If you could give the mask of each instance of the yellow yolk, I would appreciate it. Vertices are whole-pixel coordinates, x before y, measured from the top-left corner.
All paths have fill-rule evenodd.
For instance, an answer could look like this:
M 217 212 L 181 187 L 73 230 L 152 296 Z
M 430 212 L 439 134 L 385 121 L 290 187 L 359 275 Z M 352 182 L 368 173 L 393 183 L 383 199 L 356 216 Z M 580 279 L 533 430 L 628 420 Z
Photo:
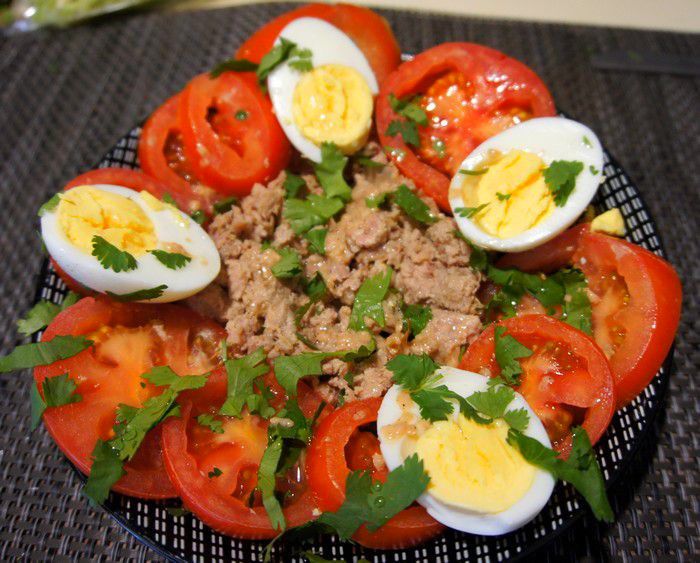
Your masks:
M 423 461 L 426 470 L 430 477 L 429 492 L 437 499 L 448 504 L 483 513 L 497 513 L 506 510 L 522 498 L 532 485 L 536 469 L 524 460 L 520 453 L 506 442 L 508 427 L 504 421 L 498 419 L 489 425 L 480 425 L 460 415 L 456 421 L 437 421 L 419 437 L 416 446 L 416 452 Z
M 372 123 L 373 99 L 369 86 L 361 74 L 351 67 L 334 64 L 330 64 L 315 68 L 304 74 L 294 89 L 292 111 L 295 125 L 305 137 L 317 145 L 323 142 L 334 142 L 344 154 L 350 154 L 357 151 L 366 143 Z
M 545 183 L 542 171 L 545 167 L 544 161 L 535 154 L 518 150 L 512 150 L 490 164 L 486 173 L 480 176 L 471 176 L 465 179 L 462 189 L 462 198 L 468 207 L 486 206 L 473 217 L 475 221 L 485 232 L 503 239 L 516 236 L 537 225 L 551 213 L 555 206 L 552 195 Z
M 621 237 L 625 235 L 625 223 L 622 215 L 618 208 L 613 208 L 594 218 L 591 224 L 591 230 Z
M 72 244 L 89 254 L 92 252 L 92 239 L 96 234 L 115 246 L 136 256 L 140 256 L 148 250 L 156 247 L 157 239 L 152 221 L 138 204 L 124 196 L 104 191 L 92 186 L 85 185 L 73 188 L 61 195 L 57 211 L 59 224 L 64 234 Z

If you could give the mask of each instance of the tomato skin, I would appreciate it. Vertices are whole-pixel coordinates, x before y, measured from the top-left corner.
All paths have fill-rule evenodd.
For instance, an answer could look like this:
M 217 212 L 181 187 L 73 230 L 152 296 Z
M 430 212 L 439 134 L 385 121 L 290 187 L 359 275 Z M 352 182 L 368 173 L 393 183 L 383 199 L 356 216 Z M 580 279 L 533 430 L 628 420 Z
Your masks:
M 377 412 L 381 403 L 381 398 L 372 398 L 347 403 L 330 414 L 317 426 L 307 453 L 307 473 L 310 487 L 316 494 L 320 510 L 326 511 L 336 511 L 342 504 L 345 498 L 345 483 L 351 470 L 346 459 L 346 445 L 350 450 L 350 460 L 356 459 L 352 452 L 353 448 L 348 442 L 360 426 L 376 421 Z M 364 526 L 360 527 L 352 539 L 365 546 L 378 549 L 388 549 L 416 545 L 439 534 L 445 528 L 426 513 L 422 506 L 411 506 L 393 517 L 383 526 L 372 533 Z M 386 471 L 374 473 L 379 480 L 385 479 Z
M 215 79 L 206 74 L 202 74 L 191 80 L 180 95 L 178 111 L 185 153 L 191 164 L 196 176 L 222 194 L 244 196 L 250 193 L 254 184 L 267 182 L 276 176 L 287 164 L 291 155 L 291 148 L 273 112 L 270 101 L 261 91 L 254 78 L 247 73 L 226 72 Z M 246 112 L 245 119 L 239 119 L 234 116 L 241 110 Z M 211 119 L 212 109 L 215 115 Z
M 673 343 L 680 320 L 682 297 L 682 289 L 680 279 L 671 264 L 645 249 L 621 239 L 599 233 L 589 232 L 582 236 L 579 247 L 573 258 L 574 265 L 582 270 L 589 281 L 589 287 L 595 294 L 599 278 L 607 272 L 613 272 L 622 277 L 629 295 L 629 303 L 606 319 L 625 327 L 625 338 L 610 357 L 610 363 L 614 374 L 618 408 L 623 407 L 643 391 L 659 370 Z M 593 327 L 596 338 L 602 346 L 605 337 L 601 335 L 604 328 L 596 317 L 596 310 L 603 307 L 602 303 L 593 307 Z
M 193 419 L 203 412 L 216 413 L 226 397 L 226 375 L 222 369 L 212 375 L 204 388 L 189 392 L 182 402 L 182 417 L 169 419 L 163 426 L 163 444 L 165 465 L 171 480 L 185 506 L 207 525 L 222 533 L 236 537 L 250 539 L 270 539 L 279 534 L 272 527 L 264 507 L 260 506 L 249 507 L 242 500 L 223 488 L 226 484 L 221 482 L 231 474 L 232 480 L 244 466 L 256 470 L 267 443 L 266 433 L 267 423 L 256 416 L 244 415 L 244 419 L 257 419 L 263 434 L 256 433 L 257 443 L 254 436 L 243 437 L 243 442 L 234 443 L 219 452 L 206 448 L 206 441 L 196 437 L 198 423 Z M 312 520 L 318 515 L 315 494 L 307 487 L 293 503 L 283 509 L 288 527 L 297 526 Z M 216 466 L 221 468 L 223 474 L 215 480 L 207 476 L 213 458 L 218 459 Z M 252 479 L 244 488 L 245 492 L 252 492 L 255 484 L 254 474 Z M 214 442 L 218 435 L 213 435 Z
M 181 130 L 178 118 L 179 95 L 174 95 L 152 113 L 142 128 L 138 148 L 139 162 L 144 171 L 167 186 L 169 195 L 173 197 L 184 212 L 191 213 L 200 209 L 211 215 L 213 203 L 221 197 L 212 189 L 202 185 L 192 171 L 192 166 L 186 157 L 180 156 L 174 169 L 172 159 L 165 154 L 169 144 L 176 143 L 182 152 Z M 180 139 L 179 143 L 172 139 Z
M 557 403 L 586 408 L 582 426 L 587 432 L 592 444 L 596 443 L 608 426 L 614 413 L 615 399 L 613 377 L 606 357 L 597 345 L 589 336 L 567 324 L 545 315 L 527 315 L 498 321 L 497 325 L 506 327 L 506 333 L 533 350 L 532 343 L 543 344 L 541 342 L 562 343 L 564 349 L 574 357 L 582 359 L 586 370 L 572 370 L 559 375 L 550 376 L 545 384 L 527 363 L 529 359 L 522 362 L 523 370 L 521 386 L 517 389 L 541 419 L 546 418 L 552 410 L 560 417 L 567 413 L 557 412 Z M 492 324 L 468 347 L 459 368 L 478 373 L 488 373 L 494 377 L 500 375 L 500 368 L 495 358 L 494 332 L 496 324 Z M 552 445 L 564 458 L 568 457 L 571 447 L 571 435 L 569 431 L 565 437 Z M 569 426 L 570 422 L 564 421 Z
M 152 367 L 152 351 L 147 340 L 136 338 L 127 341 L 135 345 L 115 366 L 99 358 L 95 347 L 85 350 L 76 356 L 34 369 L 34 379 L 40 390 L 45 378 L 69 373 L 77 384 L 77 393 L 82 396 L 82 401 L 59 407 L 47 408 L 43 416 L 46 428 L 60 449 L 81 472 L 88 474 L 92 463 L 91 454 L 97 439 L 110 439 L 118 403 L 138 405 L 155 392 L 152 386 L 140 388 L 140 375 Z M 191 367 L 186 356 L 189 349 L 190 328 L 205 331 L 218 343 L 225 335 L 222 328 L 187 309 L 172 305 L 118 304 L 103 298 L 86 297 L 57 315 L 43 334 L 42 341 L 47 341 L 58 335 L 87 335 L 111 326 L 139 327 L 151 320 L 159 320 L 170 340 L 166 347 L 159 352 L 165 362 L 178 373 L 191 373 L 199 371 Z M 164 470 L 161 456 L 160 426 L 149 432 L 134 458 L 125 464 L 126 473 L 112 489 L 118 492 L 141 498 L 169 498 L 177 495 Z M 208 364 L 199 367 L 209 368 Z
M 259 63 L 262 58 L 272 47 L 278 35 L 288 23 L 301 17 L 310 17 L 322 19 L 335 26 L 348 35 L 365 54 L 380 86 L 388 75 L 401 63 L 401 52 L 397 41 L 386 20 L 378 14 L 368 8 L 346 4 L 325 4 L 313 3 L 298 8 L 282 15 L 269 22 L 254 33 L 239 49 L 236 54 L 237 58 L 247 59 Z
M 475 89 L 474 99 L 479 100 L 462 126 L 464 132 L 460 146 L 448 147 L 453 161 L 458 164 L 479 144 L 496 131 L 481 132 L 482 126 L 490 120 L 494 122 L 500 107 L 526 108 L 530 117 L 555 116 L 555 105 L 546 87 L 535 73 L 523 64 L 493 49 L 470 43 L 444 43 L 425 51 L 409 61 L 402 63 L 387 79 L 382 86 L 377 102 L 376 113 L 377 129 L 382 146 L 393 148 L 392 159 L 403 174 L 409 177 L 424 194 L 433 198 L 442 210 L 449 212 L 448 194 L 451 177 L 422 160 L 413 149 L 406 144 L 401 136 L 389 137 L 386 132 L 392 120 L 397 118 L 389 103 L 389 94 L 402 98 L 422 93 L 438 76 L 455 71 L 471 81 Z M 492 76 L 498 76 L 500 81 L 493 81 Z

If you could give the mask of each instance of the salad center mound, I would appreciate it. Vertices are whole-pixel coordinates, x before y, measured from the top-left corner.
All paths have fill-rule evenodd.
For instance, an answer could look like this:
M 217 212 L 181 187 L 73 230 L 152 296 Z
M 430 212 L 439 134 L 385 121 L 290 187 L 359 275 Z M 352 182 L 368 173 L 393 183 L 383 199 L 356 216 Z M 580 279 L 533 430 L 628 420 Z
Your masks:
M 305 236 L 296 234 L 288 220 L 283 217 L 285 172 L 267 186 L 256 185 L 249 197 L 213 221 L 209 231 L 221 255 L 225 274 L 203 293 L 190 299 L 191 306 L 226 323 L 230 354 L 247 354 L 261 347 L 272 357 L 315 351 L 329 352 L 357 349 L 376 340 L 377 352 L 368 358 L 349 364 L 336 358 L 324 361 L 324 376 L 315 383 L 329 400 L 341 393 L 345 400 L 379 396 L 390 386 L 391 374 L 384 365 L 399 353 L 428 354 L 442 364 L 456 366 L 463 348 L 478 334 L 482 326 L 478 315 L 481 305 L 475 296 L 482 276 L 470 267 L 470 246 L 456 235 L 454 223 L 428 198 L 420 198 L 430 211 L 430 225 L 411 219 L 392 195 L 400 185 L 410 183 L 379 153 L 373 159 L 384 166 L 367 168 L 355 167 L 352 194 L 344 210 L 328 222 L 323 256 Z M 358 330 L 351 316 L 362 283 L 386 276 L 391 278 L 378 310 L 365 312 L 361 322 L 367 330 Z M 287 247 L 295 250 L 300 258 L 299 275 L 278 278 L 273 269 L 284 264 Z M 310 301 L 308 283 L 319 275 L 327 288 L 324 296 L 303 310 Z M 311 194 L 323 194 L 314 174 L 302 176 Z M 363 289 L 359 298 L 368 297 Z

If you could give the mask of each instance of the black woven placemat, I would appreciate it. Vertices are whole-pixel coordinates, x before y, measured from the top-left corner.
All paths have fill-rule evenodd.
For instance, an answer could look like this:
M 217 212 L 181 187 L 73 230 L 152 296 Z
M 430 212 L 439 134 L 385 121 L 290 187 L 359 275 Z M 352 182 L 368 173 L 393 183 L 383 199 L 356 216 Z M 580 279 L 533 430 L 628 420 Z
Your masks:
M 502 50 L 532 66 L 549 85 L 559 107 L 591 126 L 638 184 L 657 221 L 668 256 L 680 271 L 685 291 L 684 310 L 676 348 L 676 370 L 671 381 L 665 411 L 635 459 L 634 468 L 611 499 L 618 517 L 615 525 L 603 526 L 586 517 L 539 555 L 537 560 L 616 559 L 629 560 L 700 559 L 699 507 L 700 445 L 695 431 L 700 413 L 700 398 L 696 373 L 700 368 L 700 304 L 696 293 L 700 288 L 700 244 L 697 240 L 700 192 L 700 80 L 696 78 L 595 71 L 590 66 L 590 54 L 613 49 L 640 50 L 700 56 L 700 36 L 469 19 L 385 11 L 405 51 L 416 52 L 446 40 L 476 41 Z M 66 180 L 93 164 L 114 142 L 191 77 L 231 53 L 250 32 L 286 7 L 279 5 L 258 5 L 212 12 L 126 16 L 65 31 L 46 32 L 0 40 L 0 352 L 5 353 L 17 342 L 14 320 L 31 305 L 41 262 L 35 210 Z M 158 558 L 100 511 L 92 510 L 81 495 L 77 478 L 43 429 L 29 434 L 29 373 L 0 376 L 0 560 L 53 559 L 149 560 Z

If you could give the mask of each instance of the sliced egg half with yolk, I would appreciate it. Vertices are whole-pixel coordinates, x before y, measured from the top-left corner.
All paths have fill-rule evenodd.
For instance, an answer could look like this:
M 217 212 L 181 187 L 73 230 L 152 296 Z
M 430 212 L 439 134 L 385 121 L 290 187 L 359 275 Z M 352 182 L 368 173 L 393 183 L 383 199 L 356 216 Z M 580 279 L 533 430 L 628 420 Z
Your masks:
M 160 296 L 147 301 L 168 302 L 185 298 L 203 289 L 216 277 L 220 269 L 220 257 L 212 240 L 206 232 L 186 214 L 159 200 L 146 191 L 138 192 L 121 186 L 100 184 L 77 186 L 60 194 L 58 205 L 43 214 L 41 221 L 42 238 L 49 253 L 61 269 L 85 287 L 100 293 L 110 292 L 120 296 L 165 285 Z M 117 272 L 110 268 L 105 268 L 97 257 L 92 255 L 94 236 L 99 236 L 120 251 L 127 252 L 135 259 L 136 268 Z M 182 255 L 188 258 L 185 264 L 175 269 L 168 267 L 154 255 L 153 250 Z
M 471 241 L 482 248 L 504 252 L 517 252 L 533 248 L 551 239 L 574 223 L 592 200 L 602 179 L 603 149 L 595 133 L 585 125 L 569 119 L 553 117 L 532 119 L 514 126 L 490 138 L 475 149 L 463 162 L 458 173 L 452 178 L 449 194 L 450 204 L 460 231 Z M 564 197 L 565 191 L 570 191 L 568 197 Z
M 353 154 L 365 145 L 371 129 L 374 98 L 378 91 L 378 83 L 364 54 L 348 36 L 336 27 L 318 18 L 303 17 L 290 22 L 280 33 L 276 43 L 280 44 L 281 38 L 293 42 L 297 47 L 296 53 L 306 50 L 310 54 L 311 70 L 301 71 L 295 63 L 298 59 L 293 52 L 287 60 L 272 71 L 268 77 L 268 90 L 277 117 L 288 139 L 304 156 L 316 162 L 321 162 L 321 143 L 332 142 L 345 154 Z
M 501 535 L 521 527 L 534 518 L 544 507 L 551 495 L 555 482 L 551 474 L 528 463 L 516 448 L 507 442 L 508 425 L 504 420 L 497 419 L 488 425 L 480 425 L 458 413 L 457 405 L 447 420 L 430 422 L 421 417 L 419 408 L 401 386 L 393 385 L 386 394 L 378 411 L 377 428 L 381 451 L 388 469 L 392 470 L 402 465 L 407 457 L 416 453 L 422 461 L 430 479 L 427 490 L 418 500 L 433 518 L 450 528 L 474 534 Z M 488 390 L 488 377 L 451 367 L 442 367 L 438 372 L 441 378 L 438 382 L 463 397 Z M 521 395 L 517 393 L 506 410 L 525 409 L 530 417 L 524 434 L 537 440 L 550 449 L 551 445 L 543 425 Z

